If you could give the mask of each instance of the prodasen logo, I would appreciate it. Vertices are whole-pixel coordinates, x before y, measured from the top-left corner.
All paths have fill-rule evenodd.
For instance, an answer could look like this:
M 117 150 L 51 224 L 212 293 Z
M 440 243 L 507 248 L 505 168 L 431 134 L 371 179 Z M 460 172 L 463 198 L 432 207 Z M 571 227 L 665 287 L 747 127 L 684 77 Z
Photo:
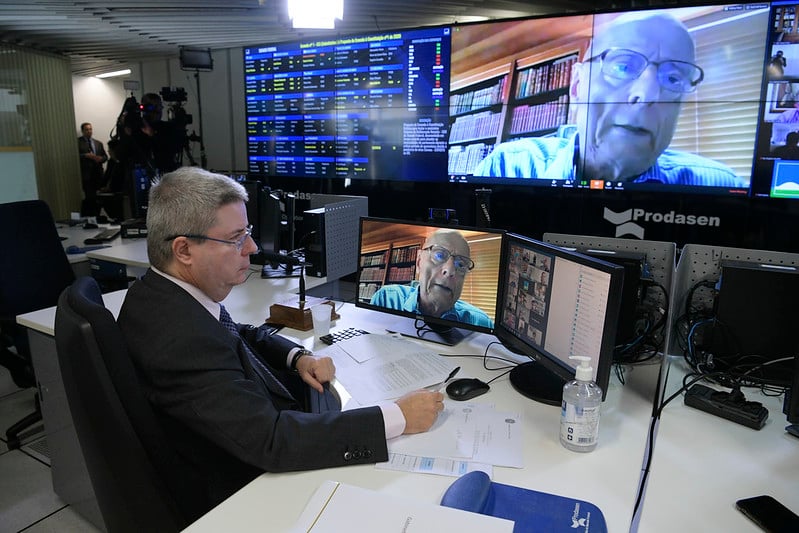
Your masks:
M 677 225 L 703 226 L 720 227 L 720 217 L 699 215 L 685 215 L 677 213 L 673 210 L 665 213 L 647 211 L 640 208 L 633 208 L 620 212 L 613 211 L 605 206 L 604 211 L 604 219 L 616 225 L 615 237 L 630 235 L 643 240 L 645 228 L 637 222 Z
M 619 213 L 613 211 L 605 207 L 604 210 L 604 218 L 617 226 L 616 228 L 615 237 L 620 237 L 626 235 L 632 235 L 640 239 L 644 239 L 644 228 L 641 226 L 632 222 L 633 216 L 633 209 L 629 209 Z

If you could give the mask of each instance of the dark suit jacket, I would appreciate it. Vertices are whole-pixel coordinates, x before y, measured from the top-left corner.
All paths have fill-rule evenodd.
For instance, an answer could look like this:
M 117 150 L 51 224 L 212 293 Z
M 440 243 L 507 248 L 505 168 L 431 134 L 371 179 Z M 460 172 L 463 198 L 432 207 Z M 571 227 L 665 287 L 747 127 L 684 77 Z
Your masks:
M 105 185 L 104 174 L 102 164 L 106 162 L 108 158 L 103 145 L 100 141 L 93 139 L 95 147 L 95 154 L 103 158 L 102 162 L 98 163 L 89 158 L 83 156 L 84 154 L 91 153 L 91 148 L 88 142 L 83 135 L 78 138 L 78 147 L 80 162 L 83 189 L 86 191 L 87 187 L 91 187 L 92 193 Z
M 193 297 L 171 281 L 150 270 L 129 289 L 118 320 L 147 397 L 161 418 L 166 431 L 180 453 L 196 468 L 208 489 L 209 503 L 215 505 L 263 471 L 277 472 L 313 469 L 384 461 L 388 458 L 383 419 L 379 408 L 372 407 L 342 412 L 314 414 L 293 410 L 294 402 L 268 390 L 257 377 L 243 351 L 242 342 L 229 332 Z M 241 327 L 243 336 L 254 342 L 250 344 L 262 360 L 278 372 L 285 370 L 288 352 L 297 345 L 278 335 L 259 335 L 257 328 Z

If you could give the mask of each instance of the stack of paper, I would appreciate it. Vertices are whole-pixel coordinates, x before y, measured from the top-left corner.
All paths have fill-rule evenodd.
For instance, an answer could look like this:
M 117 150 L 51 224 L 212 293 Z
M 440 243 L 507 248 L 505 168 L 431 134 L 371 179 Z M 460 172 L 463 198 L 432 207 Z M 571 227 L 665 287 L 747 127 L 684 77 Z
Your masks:
M 336 378 L 360 405 L 371 405 L 381 401 L 397 398 L 407 393 L 444 381 L 456 365 L 446 358 L 410 340 L 391 335 L 367 334 L 336 343 L 316 353 L 331 357 L 336 365 Z
M 523 467 L 522 425 L 521 413 L 497 412 L 491 404 L 465 403 L 445 400 L 445 409 L 428 432 L 411 435 L 404 435 L 388 441 L 389 459 L 388 463 L 378 463 L 377 468 L 457 476 L 476 470 L 492 475 L 492 465 L 519 468 Z
M 457 531 L 461 533 L 511 533 L 515 524 L 508 520 L 417 501 L 327 480 L 315 493 L 292 531 L 311 533 L 338 533 L 345 531 L 349 533 L 393 531 L 402 532 Z

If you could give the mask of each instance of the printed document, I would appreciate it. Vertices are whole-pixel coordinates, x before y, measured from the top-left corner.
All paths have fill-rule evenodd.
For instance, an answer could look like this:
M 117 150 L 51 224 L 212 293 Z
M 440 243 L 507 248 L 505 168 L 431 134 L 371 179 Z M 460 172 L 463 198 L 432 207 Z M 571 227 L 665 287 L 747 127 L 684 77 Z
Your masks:
M 438 505 L 331 481 L 326 481 L 316 491 L 291 532 L 320 533 L 339 533 L 343 531 L 350 533 L 456 531 L 460 533 L 512 533 L 514 525 L 513 521 Z
M 368 334 L 338 342 L 317 352 L 318 355 L 325 355 L 332 358 L 336 367 L 336 378 L 360 405 L 370 405 L 383 401 L 397 398 L 407 393 L 444 381 L 456 365 L 446 358 L 410 340 L 396 337 L 392 335 Z
M 473 471 L 481 471 L 493 479 L 493 465 L 478 463 L 465 460 L 458 460 L 446 458 L 426 457 L 389 453 L 389 461 L 375 464 L 377 470 L 389 470 L 416 473 L 422 473 L 454 477 L 459 477 Z
M 506 467 L 523 468 L 522 423 L 522 413 L 497 412 L 492 404 L 476 403 L 467 403 L 445 400 L 445 409 L 428 432 L 410 435 L 402 435 L 388 441 L 388 448 L 390 453 L 415 456 L 449 458 Z

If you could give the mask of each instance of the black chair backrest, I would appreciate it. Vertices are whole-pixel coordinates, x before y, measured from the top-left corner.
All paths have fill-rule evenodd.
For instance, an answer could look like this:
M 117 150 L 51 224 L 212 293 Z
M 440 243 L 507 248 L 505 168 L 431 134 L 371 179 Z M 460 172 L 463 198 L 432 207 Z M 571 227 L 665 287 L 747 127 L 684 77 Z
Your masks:
M 11 319 L 16 315 L 56 305 L 59 295 L 75 278 L 60 240 L 52 214 L 47 204 L 41 199 L 0 204 L 0 278 L 0 318 Z
M 68 403 L 94 491 L 108 532 L 177 531 L 185 527 L 207 510 L 200 486 L 166 439 L 151 407 L 140 388 L 137 375 L 113 315 L 105 308 L 99 287 L 93 278 L 81 277 L 60 295 L 55 322 L 55 334 L 58 357 Z

